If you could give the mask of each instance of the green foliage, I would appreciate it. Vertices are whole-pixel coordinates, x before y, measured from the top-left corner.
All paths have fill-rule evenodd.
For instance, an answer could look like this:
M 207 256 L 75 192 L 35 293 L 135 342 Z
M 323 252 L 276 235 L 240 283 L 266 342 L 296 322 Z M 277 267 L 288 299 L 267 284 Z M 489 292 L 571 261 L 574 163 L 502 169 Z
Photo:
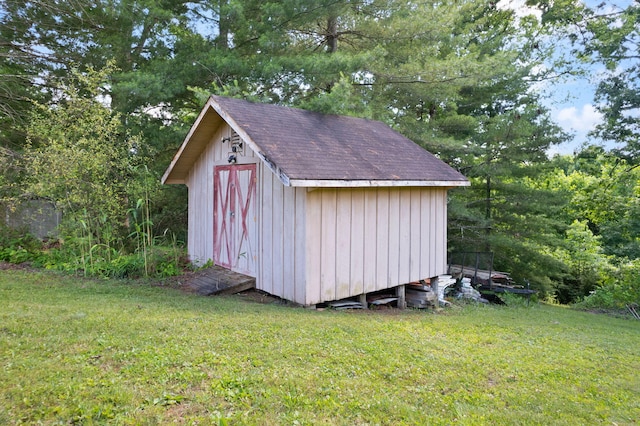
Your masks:
M 22 162 L 25 172 L 24 192 L 49 199 L 63 212 L 63 219 L 59 229 L 61 248 L 52 251 L 43 262 L 48 267 L 70 271 L 80 271 L 85 275 L 115 277 L 164 276 L 178 273 L 180 256 L 174 255 L 167 259 L 154 245 L 151 199 L 159 194 L 159 178 L 146 167 L 140 165 L 148 160 L 138 151 L 143 139 L 130 136 L 123 127 L 121 118 L 100 101 L 101 88 L 114 67 L 83 73 L 74 70 L 70 84 L 61 88 L 61 101 L 54 105 L 39 105 L 27 131 L 30 143 L 25 152 Z M 129 209 L 130 200 L 136 200 L 136 206 Z M 179 250 L 174 244 L 174 251 Z
M 5 261 L 11 263 L 18 264 L 26 262 L 33 262 L 38 261 L 41 257 L 41 252 L 43 248 L 43 242 L 29 234 L 25 230 L 9 228 L 0 222 L 0 261 Z
M 587 147 L 573 159 L 556 158 L 557 169 L 547 177 L 547 183 L 557 191 L 567 194 L 570 202 L 566 206 L 562 215 L 584 221 L 595 236 L 600 239 L 604 254 L 621 259 L 632 259 L 640 257 L 640 206 L 638 195 L 640 191 L 640 168 L 631 165 L 624 159 L 606 152 L 601 147 Z
M 371 111 L 367 111 L 368 107 L 356 91 L 353 80 L 344 75 L 340 75 L 340 80 L 333 85 L 330 92 L 322 93 L 301 104 L 300 107 L 326 114 L 350 115 L 364 118 L 371 118 Z
M 535 296 L 531 297 L 510 293 L 505 292 L 498 295 L 499 299 L 507 306 L 510 308 L 528 308 L 534 306 L 537 298 Z
M 608 274 L 603 281 L 601 285 L 579 303 L 575 307 L 590 309 L 594 308 L 603 309 L 619 309 L 628 304 L 640 304 L 640 259 L 636 259 L 622 264 Z
M 127 202 L 129 196 L 128 185 L 133 176 L 134 163 L 143 159 L 135 157 L 135 148 L 139 139 L 128 136 L 122 127 L 121 120 L 99 101 L 100 88 L 112 69 L 99 71 L 90 71 L 86 75 L 74 70 L 72 83 L 61 88 L 61 101 L 55 105 L 38 105 L 27 131 L 30 143 L 23 156 L 23 166 L 26 171 L 25 192 L 51 200 L 63 213 L 63 224 L 60 235 L 69 243 L 77 243 L 80 251 L 90 259 L 94 245 L 105 246 L 107 251 L 122 244 L 122 234 L 125 227 L 126 212 L 122 208 Z
M 567 275 L 563 277 L 562 282 L 556 288 L 556 298 L 561 303 L 572 303 L 593 291 L 602 281 L 612 268 L 610 261 L 604 254 L 599 237 L 593 235 L 586 222 L 575 221 L 566 231 L 565 246 L 556 250 L 555 256 L 568 267 Z
M 47 269 L 76 274 L 106 278 L 133 279 L 145 277 L 152 277 L 159 278 L 180 275 L 188 265 L 185 249 L 180 245 L 171 246 L 158 244 L 148 248 L 146 252 L 137 252 L 129 253 L 122 251 L 115 251 L 107 252 L 104 248 L 97 246 L 92 247 L 91 254 L 91 259 L 84 258 L 66 244 L 59 247 L 50 249 L 42 253 L 38 253 L 36 265 Z

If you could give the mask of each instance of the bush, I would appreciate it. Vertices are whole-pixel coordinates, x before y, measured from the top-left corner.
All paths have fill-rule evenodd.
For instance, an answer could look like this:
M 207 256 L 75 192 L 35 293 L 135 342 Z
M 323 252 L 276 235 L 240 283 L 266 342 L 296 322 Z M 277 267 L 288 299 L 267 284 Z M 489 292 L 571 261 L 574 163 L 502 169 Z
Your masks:
M 63 245 L 47 252 L 41 265 L 48 269 L 76 273 L 80 272 L 84 275 L 107 278 L 125 278 L 134 279 L 144 277 L 165 277 L 179 275 L 187 265 L 186 254 L 184 248 L 177 246 L 168 247 L 160 246 L 149 247 L 145 252 L 139 251 L 134 253 L 114 252 L 107 256 L 104 250 L 92 250 L 93 257 L 90 262 L 82 259 L 73 249 L 68 249 Z
M 640 304 L 640 259 L 636 259 L 625 264 L 620 265 L 615 272 L 605 278 L 603 284 L 580 302 L 574 306 L 584 309 L 618 309 L 623 308 L 628 304 Z
M 36 261 L 40 258 L 43 245 L 39 239 L 31 235 L 25 229 L 14 229 L 0 224 L 0 261 L 5 261 L 11 263 L 17 264 Z
M 512 307 L 527 307 L 536 301 L 532 300 L 531 296 L 522 295 L 510 293 L 505 292 L 498 295 L 499 299 L 507 306 Z

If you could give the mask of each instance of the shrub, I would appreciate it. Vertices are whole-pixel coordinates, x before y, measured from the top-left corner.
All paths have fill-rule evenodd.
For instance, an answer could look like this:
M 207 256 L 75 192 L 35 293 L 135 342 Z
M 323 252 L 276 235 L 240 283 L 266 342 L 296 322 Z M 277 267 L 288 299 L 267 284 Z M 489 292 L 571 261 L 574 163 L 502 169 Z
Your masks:
M 537 300 L 537 296 L 532 302 L 532 296 L 521 295 L 510 293 L 505 292 L 498 295 L 499 299 L 507 306 L 512 307 L 528 307 Z
M 619 309 L 628 304 L 640 304 L 640 259 L 635 259 L 619 266 L 616 270 L 605 278 L 603 284 L 580 302 L 574 306 L 585 309 L 601 308 L 599 309 Z
M 42 244 L 40 240 L 33 236 L 23 229 L 14 229 L 0 224 L 0 260 L 16 264 L 38 260 L 41 256 Z
M 80 273 L 84 275 L 107 278 L 120 278 L 165 277 L 179 275 L 187 265 L 185 249 L 180 246 L 153 246 L 149 248 L 145 252 L 139 251 L 133 253 L 115 252 L 106 257 L 104 250 L 99 250 L 94 247 L 92 262 L 83 262 L 82 258 L 78 256 L 77 252 L 62 245 L 43 254 L 40 266 L 50 269 L 74 273 Z

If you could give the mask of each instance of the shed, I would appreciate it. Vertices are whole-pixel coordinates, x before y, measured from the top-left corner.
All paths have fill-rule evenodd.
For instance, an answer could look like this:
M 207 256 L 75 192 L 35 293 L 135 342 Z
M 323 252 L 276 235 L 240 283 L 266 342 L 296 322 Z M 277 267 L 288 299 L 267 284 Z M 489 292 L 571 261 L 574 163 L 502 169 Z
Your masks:
M 323 114 L 286 107 L 215 96 L 210 96 L 162 178 L 163 184 L 186 184 L 188 188 L 188 253 L 193 263 L 200 264 L 212 260 L 215 264 L 256 278 L 256 288 L 294 302 L 310 305 L 371 293 L 446 273 L 447 189 L 470 184 L 464 176 L 427 151 L 381 122 L 358 118 Z

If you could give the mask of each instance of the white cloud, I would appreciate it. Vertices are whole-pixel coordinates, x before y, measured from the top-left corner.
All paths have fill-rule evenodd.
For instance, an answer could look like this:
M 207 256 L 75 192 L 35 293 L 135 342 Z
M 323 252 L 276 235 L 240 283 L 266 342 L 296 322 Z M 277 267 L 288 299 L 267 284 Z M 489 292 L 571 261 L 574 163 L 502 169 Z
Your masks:
M 584 104 L 580 110 L 573 106 L 559 110 L 556 114 L 556 121 L 564 130 L 581 134 L 585 134 L 594 129 L 596 125 L 602 121 L 602 114 L 598 112 L 592 104 Z
M 530 7 L 526 5 L 526 0 L 500 0 L 497 4 L 498 9 L 510 9 L 514 11 L 517 17 L 522 17 L 530 15 L 534 15 L 540 20 L 542 13 L 539 9 Z
M 566 132 L 574 136 L 569 141 L 558 146 L 554 146 L 549 150 L 548 154 L 552 156 L 556 154 L 571 154 L 576 152 L 582 145 L 588 141 L 588 132 L 594 129 L 596 125 L 602 121 L 602 116 L 595 108 L 592 104 L 587 103 L 578 108 L 573 106 L 555 110 L 551 114 L 555 122 Z M 593 140 L 590 142 L 598 142 Z

